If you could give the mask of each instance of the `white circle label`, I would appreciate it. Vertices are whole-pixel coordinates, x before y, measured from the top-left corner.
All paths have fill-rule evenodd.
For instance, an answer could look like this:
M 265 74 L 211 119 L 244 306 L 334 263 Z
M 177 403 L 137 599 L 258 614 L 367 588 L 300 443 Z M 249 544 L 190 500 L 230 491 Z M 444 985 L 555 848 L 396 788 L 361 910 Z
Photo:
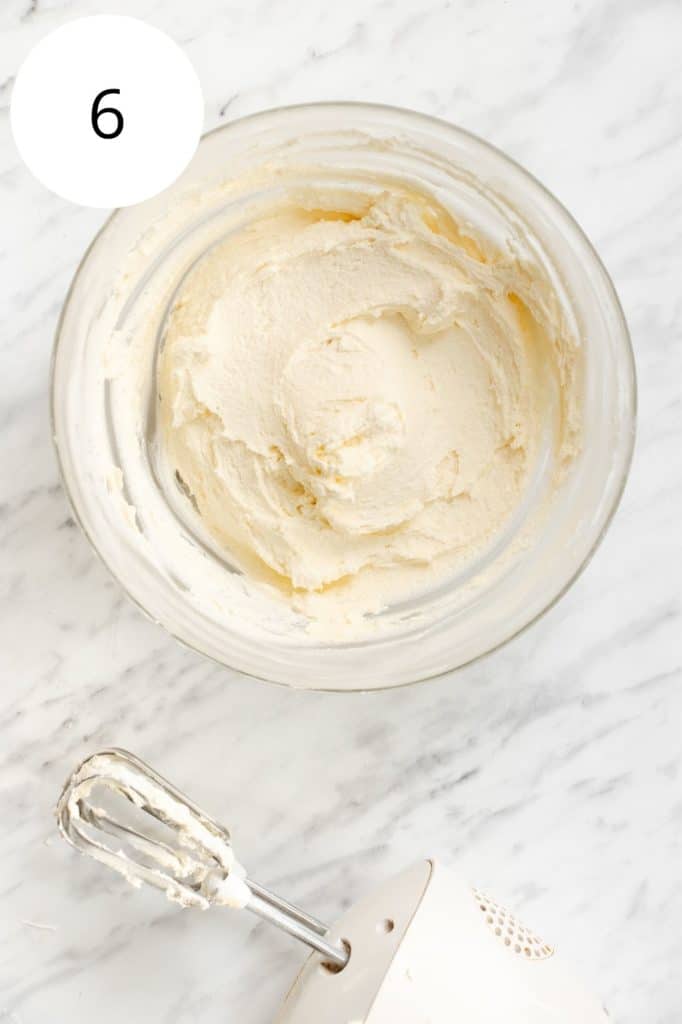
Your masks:
M 11 98 L 11 125 L 17 148 L 32 173 L 50 190 L 77 204 L 94 207 L 129 206 L 164 190 L 181 174 L 195 152 L 203 125 L 203 98 L 197 73 L 180 47 L 160 30 L 128 16 L 99 15 L 71 21 L 43 39 L 29 54 L 18 73 Z

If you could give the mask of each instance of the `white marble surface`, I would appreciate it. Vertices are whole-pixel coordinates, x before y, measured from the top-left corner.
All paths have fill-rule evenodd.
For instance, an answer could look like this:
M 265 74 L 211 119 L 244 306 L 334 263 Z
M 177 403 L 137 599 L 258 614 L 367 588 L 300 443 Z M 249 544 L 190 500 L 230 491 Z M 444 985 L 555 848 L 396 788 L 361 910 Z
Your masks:
M 266 1024 L 303 955 L 302 948 L 243 914 L 178 912 L 154 893 L 135 892 L 94 864 L 77 858 L 57 836 L 51 810 L 63 779 L 81 756 L 105 744 L 125 745 L 147 758 L 231 826 L 253 876 L 331 919 L 375 882 L 421 855 L 434 853 L 517 909 L 574 960 L 621 1024 L 674 1024 L 682 1019 L 682 806 L 680 657 L 680 254 L 682 250 L 682 6 L 677 2 L 590 0 L 350 0 L 337 4 L 307 0 L 129 0 L 3 0 L 0 10 L 0 301 L 1 585 L 0 602 L 0 1021 L 15 1024 L 137 1021 Z M 550 615 L 505 649 L 456 675 L 404 691 L 362 697 L 295 693 L 240 678 L 180 648 L 127 602 L 75 528 L 58 477 L 48 424 L 48 375 L 52 334 L 69 279 L 104 213 L 75 208 L 45 192 L 21 165 L 10 137 L 7 109 L 13 75 L 22 57 L 47 31 L 74 16 L 101 11 L 136 13 L 168 31 L 185 47 L 200 73 L 207 102 L 207 127 L 260 108 L 311 99 L 350 98 L 391 102 L 444 116 L 486 137 L 526 165 L 571 209 L 596 244 L 616 282 L 632 330 L 640 382 L 640 423 L 635 461 L 625 497 L 608 536 L 585 574 Z

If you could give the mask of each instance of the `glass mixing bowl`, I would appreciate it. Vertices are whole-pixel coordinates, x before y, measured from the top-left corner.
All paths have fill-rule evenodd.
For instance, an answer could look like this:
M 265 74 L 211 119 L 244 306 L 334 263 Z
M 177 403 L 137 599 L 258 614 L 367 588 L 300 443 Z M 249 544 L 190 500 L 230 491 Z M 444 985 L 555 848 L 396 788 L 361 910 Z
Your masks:
M 137 604 L 179 640 L 219 662 L 255 676 L 290 685 L 317 689 L 366 690 L 410 683 L 457 668 L 503 644 L 551 606 L 579 574 L 604 533 L 624 487 L 634 442 L 635 374 L 627 327 L 611 281 L 589 241 L 563 207 L 528 173 L 485 142 L 445 122 L 405 110 L 351 103 L 330 103 L 274 110 L 238 120 L 205 136 L 189 169 L 170 189 L 142 205 L 115 212 L 93 242 L 75 276 L 59 324 L 54 355 L 52 393 L 54 435 L 65 486 L 80 525 L 105 564 Z M 265 595 L 252 595 L 241 574 L 193 533 L 159 483 L 148 449 L 145 414 L 139 414 L 137 431 L 143 471 L 134 478 L 120 438 L 121 425 L 149 396 L 120 390 L 104 370 L 111 335 L 124 338 L 148 316 L 150 295 L 166 310 L 189 267 L 185 242 L 192 237 L 192 260 L 222 238 L 238 216 L 248 219 L 249 200 L 263 199 L 262 182 L 251 197 L 231 195 L 229 180 L 241 179 L 265 163 L 276 164 L 280 183 L 292 169 L 308 166 L 338 182 L 396 179 L 430 192 L 461 221 L 502 242 L 511 222 L 522 225 L 582 346 L 583 448 L 538 528 L 522 546 L 512 542 L 539 507 L 551 468 L 549 449 L 514 520 L 479 559 L 438 588 L 378 613 L 375 632 L 353 642 L 323 643 L 308 634 L 302 622 Z M 145 371 L 148 391 L 155 396 L 153 344 Z M 159 340 L 164 318 L 141 326 Z M 170 213 L 180 207 L 193 211 L 179 224 Z M 137 270 L 130 272 L 130 253 L 135 253 Z

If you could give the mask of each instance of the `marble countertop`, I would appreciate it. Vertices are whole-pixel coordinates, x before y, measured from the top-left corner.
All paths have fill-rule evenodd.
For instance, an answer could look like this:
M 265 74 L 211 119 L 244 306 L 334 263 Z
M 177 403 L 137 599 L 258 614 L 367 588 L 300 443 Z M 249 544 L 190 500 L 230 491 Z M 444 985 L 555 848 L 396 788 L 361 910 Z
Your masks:
M 92 862 L 77 858 L 57 836 L 52 810 L 62 782 L 79 758 L 104 745 L 124 745 L 148 759 L 230 827 L 252 876 L 330 920 L 375 883 L 421 856 L 435 854 L 549 935 L 602 996 L 618 1024 L 674 1024 L 682 1019 L 682 793 L 680 653 L 680 253 L 682 249 L 682 7 L 674 2 L 547 0 L 348 0 L 341 4 L 296 0 L 129 0 L 4 0 L 0 14 L 0 347 L 1 541 L 0 616 L 0 1021 L 9 1024 L 137 1021 L 266 1024 L 305 954 L 302 948 L 244 913 L 179 911 L 153 892 L 136 892 Z M 22 166 L 10 137 L 8 107 L 13 75 L 32 44 L 68 18 L 101 11 L 137 14 L 169 32 L 185 47 L 201 76 L 207 104 L 206 127 L 269 106 L 318 99 L 349 98 L 394 103 L 445 117 L 489 139 L 530 169 L 566 204 L 591 237 L 615 280 L 633 335 L 640 385 L 640 420 L 634 465 L 620 510 L 593 562 L 565 598 L 528 632 L 485 660 L 447 678 L 403 690 L 366 696 L 292 692 L 239 677 L 181 648 L 130 605 L 76 528 L 59 481 L 47 418 L 51 338 L 69 279 L 105 213 L 71 206 L 45 191 Z

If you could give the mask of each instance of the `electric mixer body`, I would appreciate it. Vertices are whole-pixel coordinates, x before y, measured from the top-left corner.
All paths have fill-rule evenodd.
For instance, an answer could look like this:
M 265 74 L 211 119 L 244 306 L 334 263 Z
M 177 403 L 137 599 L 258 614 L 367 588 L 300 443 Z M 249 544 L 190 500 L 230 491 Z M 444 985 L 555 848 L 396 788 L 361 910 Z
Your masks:
M 313 953 L 297 977 L 276 1020 L 276 1024 L 476 1024 L 604 1024 L 610 1018 L 598 1001 L 576 980 L 546 944 L 490 899 L 465 885 L 435 861 L 423 861 L 384 884 L 348 912 L 327 936 L 331 942 L 345 941 L 351 950 L 347 965 L 338 973 L 324 966 L 323 957 Z

